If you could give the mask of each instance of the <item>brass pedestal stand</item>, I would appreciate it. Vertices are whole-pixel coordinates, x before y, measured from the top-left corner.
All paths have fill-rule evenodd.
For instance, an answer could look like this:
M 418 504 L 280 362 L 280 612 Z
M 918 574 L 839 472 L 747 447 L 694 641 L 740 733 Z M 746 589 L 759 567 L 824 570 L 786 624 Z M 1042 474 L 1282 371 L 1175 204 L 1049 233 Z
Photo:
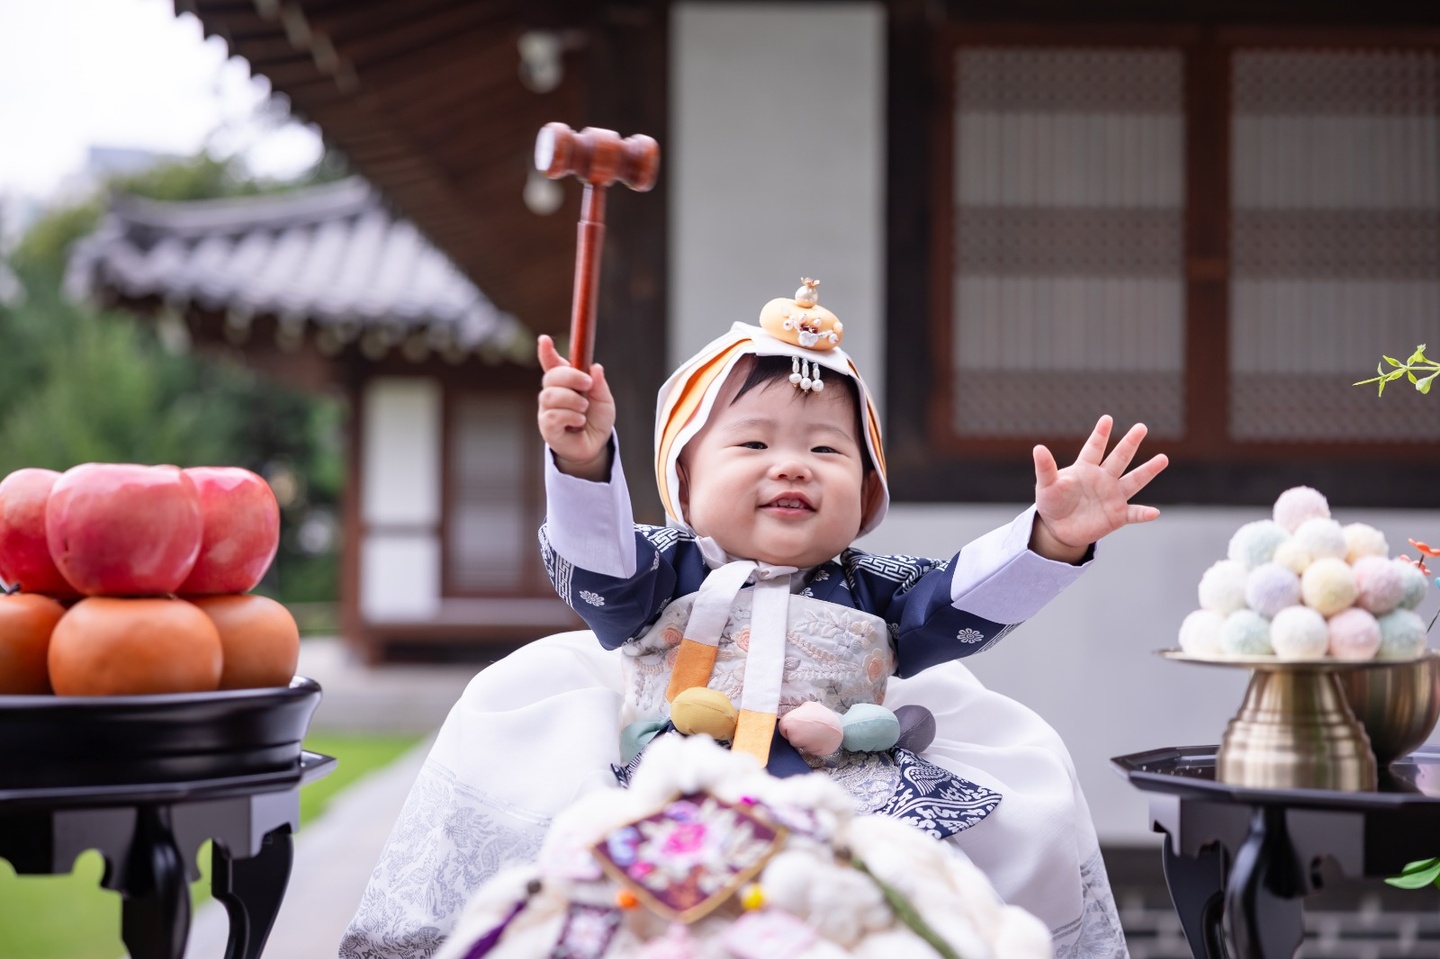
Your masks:
M 1329 659 L 1283 661 L 1268 657 L 1203 658 L 1176 651 L 1165 651 L 1161 655 L 1176 661 L 1251 669 L 1252 677 L 1239 711 L 1229 722 L 1216 757 L 1216 780 L 1227 784 L 1266 789 L 1320 789 L 1344 791 L 1372 791 L 1377 789 L 1379 768 L 1369 733 L 1347 701 L 1346 688 L 1365 685 L 1341 681 L 1361 672 L 1411 669 L 1429 674 L 1433 668 L 1433 654 L 1409 664 L 1384 661 L 1353 662 Z M 1376 730 L 1377 741 L 1385 738 L 1383 730 Z

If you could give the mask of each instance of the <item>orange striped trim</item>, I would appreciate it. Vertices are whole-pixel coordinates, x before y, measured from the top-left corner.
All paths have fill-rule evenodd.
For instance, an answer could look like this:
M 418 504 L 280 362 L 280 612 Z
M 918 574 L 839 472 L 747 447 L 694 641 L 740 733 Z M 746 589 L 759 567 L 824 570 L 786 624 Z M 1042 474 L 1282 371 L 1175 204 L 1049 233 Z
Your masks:
M 732 743 L 732 750 L 749 754 L 757 758 L 763 766 L 767 763 L 777 719 L 776 714 L 740 709 L 735 737 Z
M 672 702 L 679 693 L 689 688 L 706 687 L 712 675 L 718 652 L 718 647 L 687 638 L 683 638 L 679 646 L 666 695 L 667 702 Z
M 695 368 L 674 391 L 678 396 L 665 421 L 656 458 L 657 485 L 662 502 L 667 512 L 671 512 L 672 499 L 668 479 L 671 450 L 678 435 L 694 416 L 716 376 L 734 354 L 744 351 L 751 341 L 747 339 L 735 343 Z M 683 523 L 684 517 L 672 513 L 672 518 Z

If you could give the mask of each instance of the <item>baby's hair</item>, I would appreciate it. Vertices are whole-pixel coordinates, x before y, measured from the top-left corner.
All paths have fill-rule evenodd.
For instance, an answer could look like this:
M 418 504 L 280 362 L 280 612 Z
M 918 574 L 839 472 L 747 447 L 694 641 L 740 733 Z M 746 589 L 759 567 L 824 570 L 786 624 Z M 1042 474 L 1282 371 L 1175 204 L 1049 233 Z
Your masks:
M 743 371 L 745 375 L 735 395 L 731 400 L 731 405 L 752 389 L 765 387 L 778 382 L 788 387 L 803 400 L 808 400 L 814 393 L 793 388 L 790 379 L 792 371 L 792 361 L 790 357 L 777 355 L 751 355 L 740 357 L 731 375 Z M 833 389 L 837 383 L 842 383 L 854 414 L 855 435 L 862 454 L 866 472 L 874 469 L 865 439 L 865 429 L 860 410 L 860 399 L 858 387 L 851 377 L 840 374 L 832 374 L 825 379 L 826 389 Z

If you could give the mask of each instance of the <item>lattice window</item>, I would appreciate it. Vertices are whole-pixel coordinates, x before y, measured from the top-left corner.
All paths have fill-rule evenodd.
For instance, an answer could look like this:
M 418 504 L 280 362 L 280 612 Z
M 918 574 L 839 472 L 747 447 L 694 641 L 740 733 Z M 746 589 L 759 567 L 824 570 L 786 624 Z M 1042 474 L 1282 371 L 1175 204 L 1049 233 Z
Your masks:
M 449 414 L 449 462 L 446 543 L 446 577 L 448 589 L 459 594 L 526 594 L 536 592 L 544 579 L 536 538 L 540 509 L 533 463 L 539 456 L 534 437 L 533 402 L 528 395 L 463 393 L 454 397 Z
M 1429 51 L 1238 50 L 1233 54 L 1232 201 L 1229 430 L 1236 441 L 1354 442 L 1440 439 L 1440 419 L 1433 397 L 1421 397 L 1402 382 L 1386 392 L 1382 408 L 1372 390 L 1349 387 L 1383 351 L 1404 357 L 1417 343 L 1440 344 L 1440 57 Z
M 1120 425 L 1142 418 L 1156 437 L 1179 437 L 1184 425 L 1183 275 L 1184 175 L 1183 54 L 1175 49 L 963 47 L 956 51 L 953 185 L 954 211 L 950 393 L 952 433 L 963 438 L 1086 435 L 1101 412 L 1113 413 Z

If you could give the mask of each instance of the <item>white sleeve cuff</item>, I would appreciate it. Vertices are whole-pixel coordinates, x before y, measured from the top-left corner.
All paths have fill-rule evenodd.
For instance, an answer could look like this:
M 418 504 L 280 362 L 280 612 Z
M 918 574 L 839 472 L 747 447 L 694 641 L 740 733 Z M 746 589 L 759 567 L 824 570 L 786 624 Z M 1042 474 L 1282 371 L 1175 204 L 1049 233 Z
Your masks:
M 1079 566 L 1048 559 L 1028 549 L 1036 513 L 1033 505 L 1007 526 L 998 528 L 966 545 L 954 561 L 951 596 L 954 607 L 997 623 L 1009 624 L 1022 622 L 1030 618 L 1079 576 L 1094 558 Z
M 613 452 L 611 474 L 607 482 L 593 482 L 564 474 L 555 466 L 553 453 L 547 445 L 544 454 L 547 503 L 546 530 L 550 546 L 564 559 L 585 570 L 607 576 L 626 578 L 634 575 L 637 566 L 633 511 L 620 459 L 618 441 L 612 432 L 611 447 Z

